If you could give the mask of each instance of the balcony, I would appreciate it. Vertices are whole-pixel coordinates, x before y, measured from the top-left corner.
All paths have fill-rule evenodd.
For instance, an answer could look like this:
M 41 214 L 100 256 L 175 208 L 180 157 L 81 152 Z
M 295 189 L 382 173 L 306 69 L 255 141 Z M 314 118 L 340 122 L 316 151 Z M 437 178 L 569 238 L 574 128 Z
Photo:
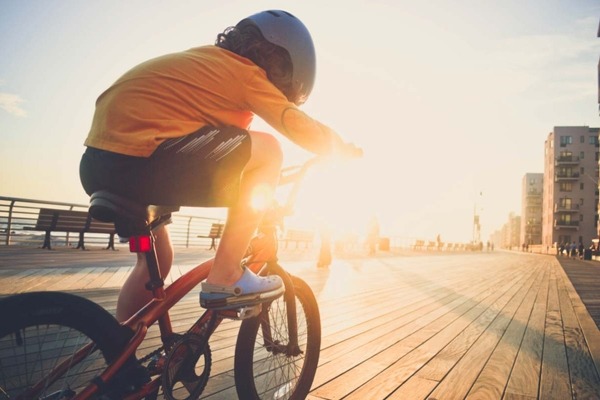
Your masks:
M 560 156 L 556 157 L 555 162 L 555 166 L 574 165 L 578 165 L 580 160 L 579 157 L 578 157 L 570 155 L 568 156 Z
M 541 196 L 537 197 L 531 197 L 527 196 L 525 200 L 525 202 L 526 206 L 531 207 L 537 207 L 542 208 L 543 202 L 543 200 Z
M 554 227 L 560 229 L 573 229 L 578 230 L 579 226 L 579 221 L 570 221 L 560 220 L 558 219 L 554 221 Z
M 554 211 L 556 213 L 576 213 L 579 211 L 580 205 L 578 204 L 572 204 L 568 205 L 562 204 L 555 204 Z
M 555 174 L 555 182 L 562 181 L 567 181 L 578 180 L 580 175 L 579 172 L 560 171 Z
M 538 190 L 528 190 L 526 193 L 526 197 L 529 198 L 536 199 L 541 198 L 543 194 L 542 191 Z

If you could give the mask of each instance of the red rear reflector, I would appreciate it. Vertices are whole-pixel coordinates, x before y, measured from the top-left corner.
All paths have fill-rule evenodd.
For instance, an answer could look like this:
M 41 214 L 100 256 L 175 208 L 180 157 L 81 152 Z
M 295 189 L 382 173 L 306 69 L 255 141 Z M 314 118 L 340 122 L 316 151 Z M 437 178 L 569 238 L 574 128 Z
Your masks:
M 129 237 L 129 244 L 130 252 L 137 252 L 135 253 L 144 252 L 150 252 L 152 248 L 151 244 L 151 240 L 150 236 L 139 236 L 135 237 Z

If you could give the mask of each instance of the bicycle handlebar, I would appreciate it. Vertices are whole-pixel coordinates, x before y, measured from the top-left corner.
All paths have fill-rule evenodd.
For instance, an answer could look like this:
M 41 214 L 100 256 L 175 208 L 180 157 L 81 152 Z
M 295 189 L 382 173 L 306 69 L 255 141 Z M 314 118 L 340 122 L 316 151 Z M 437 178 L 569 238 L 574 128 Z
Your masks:
M 285 215 L 290 215 L 298 192 L 300 187 L 300 183 L 309 169 L 318 164 L 337 158 L 345 159 L 362 157 L 362 150 L 353 144 L 348 143 L 340 147 L 334 156 L 318 155 L 311 158 L 302 164 L 300 165 L 287 167 L 282 169 L 279 184 L 281 186 L 289 184 L 294 184 L 287 199 L 286 204 L 282 207 Z

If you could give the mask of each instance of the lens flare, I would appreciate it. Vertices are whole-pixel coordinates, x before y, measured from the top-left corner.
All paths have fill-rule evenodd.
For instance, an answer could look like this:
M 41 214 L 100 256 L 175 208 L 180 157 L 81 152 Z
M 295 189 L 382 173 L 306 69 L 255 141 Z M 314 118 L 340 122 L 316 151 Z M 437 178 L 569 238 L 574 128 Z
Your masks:
M 264 211 L 272 204 L 273 198 L 274 193 L 272 188 L 267 185 L 258 185 L 253 191 L 251 198 L 251 205 L 254 210 L 260 212 Z

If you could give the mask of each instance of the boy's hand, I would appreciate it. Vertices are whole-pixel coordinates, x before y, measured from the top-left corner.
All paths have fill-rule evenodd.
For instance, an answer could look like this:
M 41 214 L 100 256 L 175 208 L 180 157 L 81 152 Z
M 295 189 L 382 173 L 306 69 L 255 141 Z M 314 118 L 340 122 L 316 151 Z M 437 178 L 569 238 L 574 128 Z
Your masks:
M 344 143 L 342 147 L 340 149 L 340 155 L 344 157 L 353 158 L 359 158 L 363 156 L 363 150 L 354 144 L 352 143 Z

